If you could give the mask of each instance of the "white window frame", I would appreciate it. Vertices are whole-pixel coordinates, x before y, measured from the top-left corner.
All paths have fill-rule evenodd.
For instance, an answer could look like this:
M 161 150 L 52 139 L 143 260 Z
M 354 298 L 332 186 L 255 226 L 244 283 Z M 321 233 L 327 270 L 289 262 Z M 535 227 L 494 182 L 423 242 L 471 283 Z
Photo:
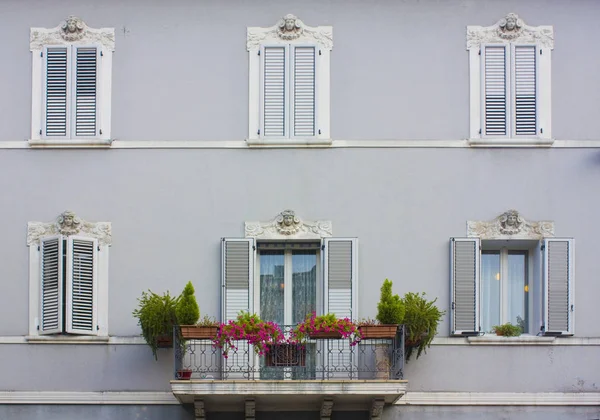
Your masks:
M 553 26 L 528 26 L 516 15 L 511 13 L 493 25 L 488 27 L 476 26 L 467 26 L 467 49 L 469 53 L 470 93 L 470 120 L 469 141 L 472 146 L 516 146 L 549 145 L 553 143 L 551 123 L 551 57 L 554 46 Z M 507 131 L 508 135 L 502 136 L 484 136 L 483 111 L 484 102 L 483 77 L 483 48 L 487 45 L 507 45 L 507 64 L 511 64 L 515 45 L 536 46 L 536 66 L 537 88 L 536 97 L 537 119 L 537 136 L 514 136 L 514 113 L 512 104 L 508 105 L 514 96 L 514 66 L 507 66 Z M 506 20 L 511 18 L 517 19 L 518 26 L 512 30 L 505 29 Z
M 310 27 L 304 24 L 294 16 L 288 15 L 274 26 L 266 28 L 252 27 L 247 27 L 247 48 L 249 55 L 249 129 L 247 141 L 247 145 L 331 145 L 330 122 L 330 54 L 333 46 L 331 26 Z M 289 111 L 286 120 L 286 137 L 266 138 L 261 134 L 262 120 L 262 65 L 264 54 L 264 47 L 270 46 L 285 46 L 288 60 L 294 47 L 308 46 L 315 47 L 315 136 L 307 137 L 297 137 L 289 135 L 292 118 Z M 287 33 L 282 27 L 286 19 L 294 18 L 297 26 L 296 33 Z M 289 63 L 286 70 L 286 92 L 290 92 L 291 68 Z M 293 98 L 289 93 L 287 98 Z
M 29 338 L 44 337 L 46 341 L 55 339 L 59 341 L 65 336 L 66 330 L 53 335 L 41 334 L 39 329 L 41 317 L 41 250 L 40 241 L 45 238 L 60 235 L 65 239 L 69 237 L 83 237 L 97 240 L 96 292 L 97 294 L 94 311 L 97 326 L 97 330 L 89 336 L 108 337 L 108 276 L 109 248 L 111 244 L 111 224 L 107 222 L 88 222 L 80 220 L 81 229 L 74 234 L 61 228 L 59 221 L 62 215 L 54 222 L 49 223 L 39 222 L 28 222 L 27 244 L 29 248 Z M 66 283 L 68 275 L 62 280 Z
M 32 102 L 31 137 L 28 143 L 32 146 L 86 146 L 111 145 L 111 102 L 112 80 L 112 56 L 114 51 L 115 41 L 114 28 L 92 29 L 79 19 L 71 16 L 63 23 L 54 28 L 30 28 L 30 50 L 32 54 Z M 75 137 L 72 133 L 72 112 L 68 114 L 67 137 L 46 137 L 43 133 L 45 117 L 44 107 L 45 97 L 45 73 L 46 47 L 63 46 L 69 48 L 68 53 L 70 61 L 68 68 L 68 79 L 72 79 L 74 65 L 73 52 L 75 47 L 98 47 L 98 62 L 96 80 L 97 85 L 96 100 L 97 123 L 98 135 L 91 137 Z M 72 83 L 68 83 L 69 92 L 67 98 L 72 110 L 73 99 L 70 91 L 74 88 Z M 67 28 L 68 23 L 77 24 L 79 29 L 74 33 L 70 33 Z

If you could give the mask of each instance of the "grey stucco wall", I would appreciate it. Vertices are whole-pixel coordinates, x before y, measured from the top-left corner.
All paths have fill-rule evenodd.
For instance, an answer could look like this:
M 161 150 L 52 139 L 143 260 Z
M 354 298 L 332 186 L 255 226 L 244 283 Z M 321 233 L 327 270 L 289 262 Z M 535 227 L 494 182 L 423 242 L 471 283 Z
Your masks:
M 468 137 L 469 115 L 468 59 L 465 43 L 466 25 L 491 25 L 509 12 L 517 12 L 530 25 L 554 25 L 556 42 L 552 63 L 553 136 L 560 139 L 597 139 L 600 125 L 595 115 L 600 103 L 600 81 L 595 75 L 600 59 L 596 44 L 600 34 L 597 24 L 600 3 L 592 0 L 500 1 L 487 0 L 405 1 L 265 0 L 260 2 L 204 0 L 178 0 L 167 3 L 156 0 L 142 2 L 111 0 L 101 2 L 73 0 L 4 0 L 0 6 L 3 23 L 0 27 L 4 57 L 10 57 L 0 69 L 0 115 L 12 123 L 0 125 L 0 141 L 28 139 L 31 131 L 31 55 L 28 44 L 30 27 L 54 27 L 69 14 L 80 15 L 91 27 L 115 27 L 116 47 L 113 66 L 113 137 L 122 140 L 242 140 L 248 136 L 248 54 L 245 48 L 247 26 L 271 26 L 285 13 L 296 13 L 308 26 L 333 25 L 334 47 L 331 66 L 331 135 L 338 139 L 459 139 Z

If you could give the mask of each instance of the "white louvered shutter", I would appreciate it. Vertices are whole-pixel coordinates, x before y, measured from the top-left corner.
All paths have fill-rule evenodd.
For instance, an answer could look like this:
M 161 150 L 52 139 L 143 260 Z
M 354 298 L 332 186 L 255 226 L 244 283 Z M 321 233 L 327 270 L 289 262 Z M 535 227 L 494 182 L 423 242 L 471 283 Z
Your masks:
M 536 63 L 536 54 L 537 48 L 534 46 L 526 46 L 516 45 L 513 50 L 514 76 L 514 115 L 515 121 L 514 125 L 515 135 L 535 136 L 537 133 L 537 104 Z
M 544 249 L 544 333 L 550 335 L 572 335 L 574 331 L 574 240 L 570 238 L 546 238 L 543 245 Z
M 316 135 L 315 118 L 315 78 L 316 48 L 309 46 L 298 46 L 293 48 L 293 110 L 292 114 L 293 118 L 292 128 L 294 137 L 311 137 Z
M 451 238 L 450 243 L 451 273 L 451 335 L 475 335 L 479 333 L 480 326 L 479 313 L 479 292 L 480 270 L 480 242 L 479 238 Z
M 482 47 L 482 52 L 484 107 L 483 113 L 484 133 L 485 136 L 505 136 L 508 134 L 507 129 L 507 56 L 507 48 L 503 45 L 488 45 Z
M 98 335 L 96 316 L 97 296 L 97 258 L 98 240 L 92 238 L 73 236 L 68 238 L 67 243 L 66 316 L 66 332 L 75 334 Z
M 62 236 L 54 236 L 41 239 L 40 249 L 41 255 L 41 306 L 40 310 L 41 316 L 39 327 L 39 334 L 52 334 L 62 332 L 63 322 L 62 314 L 63 308 L 63 240 Z
M 343 318 L 347 317 L 351 319 L 356 318 L 357 314 L 356 312 L 357 298 L 356 290 L 357 274 L 357 238 L 324 238 L 324 261 L 323 265 L 324 273 L 324 302 L 325 304 L 324 313 L 333 313 L 339 318 Z
M 264 137 L 285 137 L 287 134 L 286 130 L 288 101 L 286 93 L 287 53 L 287 47 L 283 46 L 263 47 L 263 71 L 262 135 Z
M 97 47 L 82 47 L 74 47 L 74 54 L 75 60 L 74 69 L 75 79 L 73 92 L 74 104 L 73 103 L 74 114 L 73 118 L 74 124 L 72 137 L 94 137 L 99 134 L 97 124 L 97 100 L 98 78 L 97 78 L 99 58 L 99 52 Z
M 70 108 L 69 103 L 69 75 L 68 73 L 70 53 L 70 47 L 66 46 L 62 47 L 46 47 L 43 53 L 45 58 L 44 109 L 44 121 L 43 134 L 47 137 L 68 137 L 68 133 Z

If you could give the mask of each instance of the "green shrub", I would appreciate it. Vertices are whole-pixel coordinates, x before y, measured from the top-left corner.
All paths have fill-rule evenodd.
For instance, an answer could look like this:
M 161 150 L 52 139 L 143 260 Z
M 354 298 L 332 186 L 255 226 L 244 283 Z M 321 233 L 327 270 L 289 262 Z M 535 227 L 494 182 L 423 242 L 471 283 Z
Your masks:
M 509 322 L 504 324 L 492 327 L 492 331 L 496 333 L 497 335 L 502 336 L 510 337 L 515 336 L 519 336 L 522 334 L 522 330 L 521 326 L 512 324 Z
M 446 311 L 440 311 L 435 304 L 437 298 L 432 301 L 427 300 L 424 292 L 420 294 L 410 292 L 405 294 L 403 300 L 406 309 L 404 320 L 405 330 L 405 340 L 406 360 L 408 361 L 416 348 L 418 358 L 430 345 L 437 332 L 438 325 Z
M 199 307 L 194 294 L 195 290 L 190 280 L 183 290 L 176 307 L 176 311 L 177 323 L 180 325 L 194 325 L 198 320 L 200 316 Z
M 376 318 L 380 324 L 400 324 L 403 322 L 405 314 L 405 306 L 401 298 L 397 294 L 393 295 L 392 292 L 392 288 L 393 282 L 386 278 L 385 280 L 380 290 L 381 290 L 380 300 L 377 307 L 378 311 Z
M 157 359 L 158 338 L 162 336 L 172 336 L 173 332 L 173 327 L 177 324 L 176 309 L 178 303 L 179 297 L 171 297 L 168 291 L 161 296 L 149 290 L 146 292 L 142 292 L 142 296 L 138 300 L 139 303 L 138 308 L 133 311 L 133 316 L 138 319 L 138 323 L 142 330 L 142 334 L 147 344 L 151 347 L 153 355 Z

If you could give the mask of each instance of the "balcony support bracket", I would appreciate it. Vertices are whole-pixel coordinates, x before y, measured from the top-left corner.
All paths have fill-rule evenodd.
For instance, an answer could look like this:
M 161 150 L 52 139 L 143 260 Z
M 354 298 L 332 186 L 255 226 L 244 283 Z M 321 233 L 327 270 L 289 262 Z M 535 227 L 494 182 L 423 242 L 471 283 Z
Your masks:
M 196 399 L 198 400 L 194 400 L 194 404 L 195 420 L 205 420 L 205 416 L 204 401 L 200 399 Z
M 254 420 L 255 418 L 255 402 L 254 398 L 250 398 L 245 400 L 245 419 L 248 420 Z
M 373 400 L 371 410 L 370 416 L 370 420 L 381 420 L 383 411 L 383 408 L 385 404 L 385 400 L 382 398 L 378 398 Z
M 330 420 L 331 414 L 332 414 L 333 404 L 333 399 L 329 398 L 325 398 L 322 403 L 320 414 L 320 416 L 321 420 Z

